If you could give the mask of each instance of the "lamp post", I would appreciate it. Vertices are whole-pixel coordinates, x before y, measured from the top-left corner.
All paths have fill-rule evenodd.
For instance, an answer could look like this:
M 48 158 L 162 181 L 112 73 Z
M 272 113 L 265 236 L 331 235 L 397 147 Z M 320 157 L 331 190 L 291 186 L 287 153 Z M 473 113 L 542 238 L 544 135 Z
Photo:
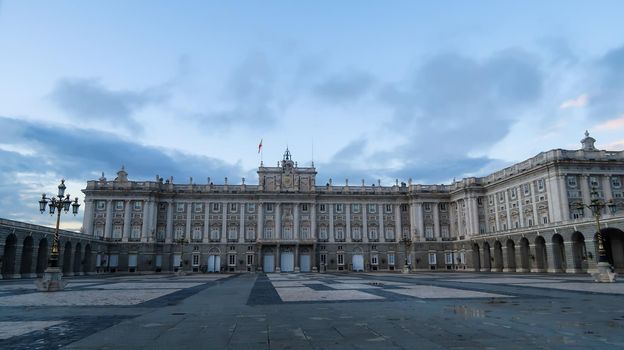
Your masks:
M 402 273 L 409 273 L 410 269 L 409 267 L 410 263 L 409 258 L 409 254 L 408 254 L 411 250 L 411 246 L 412 242 L 411 238 L 407 235 L 403 235 L 401 241 L 404 245 L 404 252 L 405 256 L 403 270 L 402 268 Z
M 58 195 L 47 198 L 45 192 L 39 202 L 39 208 L 42 215 L 46 210 L 47 205 L 50 215 L 57 214 L 56 225 L 53 240 L 52 248 L 47 268 L 44 272 L 43 278 L 36 280 L 35 284 L 40 291 L 56 291 L 64 289 L 66 282 L 62 280 L 62 274 L 59 265 L 59 230 L 61 211 L 68 213 L 71 207 L 73 215 L 77 215 L 80 204 L 77 197 L 72 201 L 69 194 L 65 194 L 66 187 L 63 179 L 58 187 Z
M 593 188 L 591 194 L 591 199 L 589 204 L 583 203 L 582 202 L 576 203 L 576 208 L 578 211 L 582 211 L 586 208 L 590 210 L 595 220 L 596 226 L 596 234 L 598 246 L 597 265 L 597 272 L 592 274 L 596 282 L 615 282 L 616 275 L 612 270 L 612 268 L 608 261 L 604 244 L 604 238 L 601 232 L 600 220 L 602 216 L 602 212 L 606 207 L 612 215 L 616 210 L 616 204 L 611 201 L 607 202 L 599 198 L 596 188 Z
M 178 238 L 175 239 L 174 242 L 181 247 L 180 258 L 180 262 L 178 268 L 179 268 L 177 272 L 178 274 L 183 275 L 185 274 L 184 269 L 184 259 L 183 261 L 184 253 L 184 245 L 188 243 L 189 243 L 183 235 L 182 237 Z M 176 267 L 175 265 L 174 268 Z

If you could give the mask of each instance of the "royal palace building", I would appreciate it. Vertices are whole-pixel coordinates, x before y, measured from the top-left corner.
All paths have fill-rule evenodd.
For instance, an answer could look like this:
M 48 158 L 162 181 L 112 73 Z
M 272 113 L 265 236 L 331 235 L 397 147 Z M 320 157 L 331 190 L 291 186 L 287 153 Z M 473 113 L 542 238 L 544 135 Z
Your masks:
M 155 181 L 131 181 L 123 167 L 114 180 L 101 179 L 86 182 L 83 229 L 81 233 L 63 232 L 61 236 L 61 263 L 65 274 L 117 272 L 152 273 L 179 271 L 200 272 L 273 272 L 408 271 L 452 270 L 522 272 L 590 272 L 596 268 L 596 214 L 588 207 L 580 208 L 579 203 L 591 204 L 592 199 L 614 204 L 615 211 L 602 210 L 600 231 L 605 239 L 608 259 L 617 270 L 624 271 L 624 151 L 608 151 L 595 149 L 595 140 L 586 133 L 578 150 L 554 149 L 484 177 L 471 177 L 443 185 L 426 185 L 397 181 L 391 186 L 356 184 L 333 185 L 331 181 L 317 185 L 315 167 L 299 167 L 287 149 L 280 163 L 272 167 L 261 164 L 258 170 L 258 184 L 229 183 L 227 177 L 222 184 L 189 182 L 183 184 L 156 176 Z M 3 278 L 35 276 L 44 272 L 52 229 L 6 220 L 0 220 L 0 249 L 3 253 Z

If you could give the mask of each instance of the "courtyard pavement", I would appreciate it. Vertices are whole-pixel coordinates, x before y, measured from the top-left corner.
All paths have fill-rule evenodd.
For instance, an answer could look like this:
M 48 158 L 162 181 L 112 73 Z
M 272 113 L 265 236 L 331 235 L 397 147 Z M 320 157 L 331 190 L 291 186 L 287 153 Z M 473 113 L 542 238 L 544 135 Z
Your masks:
M 0 349 L 6 349 L 192 349 L 550 349 L 624 349 L 624 283 L 594 284 L 587 275 L 554 275 L 438 272 L 434 273 L 316 274 L 166 275 L 92 276 L 71 278 L 65 292 L 37 293 L 32 280 L 0 280 Z

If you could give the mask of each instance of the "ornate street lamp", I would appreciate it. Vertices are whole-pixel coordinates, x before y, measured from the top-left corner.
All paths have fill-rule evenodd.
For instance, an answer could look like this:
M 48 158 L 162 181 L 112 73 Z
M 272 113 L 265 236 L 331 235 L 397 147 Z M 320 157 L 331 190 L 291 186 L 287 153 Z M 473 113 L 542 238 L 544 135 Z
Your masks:
M 401 241 L 404 245 L 404 252 L 405 256 L 404 263 L 402 271 L 404 273 L 409 273 L 410 268 L 409 253 L 411 250 L 412 241 L 410 236 L 408 235 L 403 235 Z
M 80 205 L 77 197 L 72 201 L 69 194 L 65 194 L 66 187 L 63 179 L 58 187 L 58 195 L 50 198 L 46 197 L 46 193 L 42 194 L 42 198 L 39 202 L 39 208 L 42 215 L 46 210 L 47 205 L 50 215 L 57 214 L 56 226 L 53 238 L 52 248 L 47 268 L 42 279 L 36 279 L 37 288 L 41 291 L 55 291 L 62 290 L 67 282 L 62 280 L 62 274 L 59 265 L 59 230 L 61 211 L 68 213 L 71 207 L 73 215 L 77 215 Z
M 600 198 L 596 189 L 597 188 L 593 188 L 591 194 L 591 199 L 589 204 L 581 203 L 583 202 L 576 203 L 576 209 L 581 212 L 586 208 L 590 210 L 595 220 L 596 226 L 596 234 L 598 245 L 597 268 L 597 272 L 592 274 L 596 282 L 614 282 L 617 275 L 613 272 L 612 267 L 609 263 L 604 245 L 604 238 L 601 232 L 600 220 L 604 209 L 607 208 L 612 215 L 616 210 L 616 204 L 611 200 L 607 202 Z

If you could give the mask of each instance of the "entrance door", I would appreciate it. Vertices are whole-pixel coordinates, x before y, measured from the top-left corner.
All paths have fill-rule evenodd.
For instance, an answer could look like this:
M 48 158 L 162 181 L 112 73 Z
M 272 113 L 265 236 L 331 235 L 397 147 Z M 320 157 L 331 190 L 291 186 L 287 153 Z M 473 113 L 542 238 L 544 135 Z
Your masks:
M 268 255 L 264 255 L 263 260 L 263 271 L 266 273 L 270 273 L 274 272 L 274 257 L 271 253 L 270 255 L 266 254 Z
M 363 255 L 353 255 L 352 260 L 353 270 L 356 271 L 364 271 L 364 262 Z
M 290 252 L 282 252 L 281 255 L 281 265 L 280 267 L 282 272 L 293 272 L 294 268 L 294 253 Z
M 303 272 L 310 272 L 310 265 L 311 260 L 310 259 L 310 255 L 306 254 L 304 255 L 300 255 L 300 271 Z
M 220 272 L 220 256 L 218 255 L 210 255 L 208 258 L 208 272 Z

